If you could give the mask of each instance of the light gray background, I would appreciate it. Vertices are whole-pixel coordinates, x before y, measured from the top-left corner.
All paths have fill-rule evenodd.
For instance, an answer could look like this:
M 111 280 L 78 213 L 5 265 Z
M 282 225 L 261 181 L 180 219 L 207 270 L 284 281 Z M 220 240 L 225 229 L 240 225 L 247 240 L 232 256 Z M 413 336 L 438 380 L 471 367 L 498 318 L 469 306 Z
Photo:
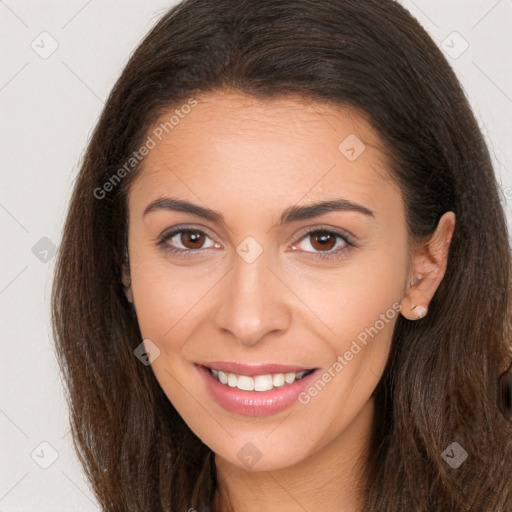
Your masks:
M 0 512 L 21 511 L 95 511 L 100 510 L 85 480 L 72 446 L 67 419 L 67 412 L 50 334 L 49 301 L 54 260 L 51 247 L 58 245 L 64 216 L 80 158 L 110 90 L 133 50 L 166 9 L 178 2 L 168 0 L 130 1 L 69 0 L 38 2 L 26 0 L 0 0 L 1 42 L 2 65 L 0 69 L 1 151 L 0 223 L 2 244 L 0 254 L 0 296 L 2 353 L 1 358 L 2 382 L 0 400 L 1 465 L 0 474 Z M 510 225 L 512 198 L 512 0 L 402 0 L 403 4 L 418 18 L 439 46 L 443 48 L 462 83 L 490 147 L 497 175 L 503 190 Z M 47 55 L 57 43 L 59 48 Z

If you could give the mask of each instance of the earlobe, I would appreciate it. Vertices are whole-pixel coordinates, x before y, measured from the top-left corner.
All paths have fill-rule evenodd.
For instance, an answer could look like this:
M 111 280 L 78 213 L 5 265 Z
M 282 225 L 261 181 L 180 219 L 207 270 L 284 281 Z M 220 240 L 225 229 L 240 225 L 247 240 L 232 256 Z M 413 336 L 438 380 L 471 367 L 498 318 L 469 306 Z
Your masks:
M 401 315 L 410 320 L 418 320 L 426 316 L 430 302 L 443 278 L 447 267 L 449 249 L 455 226 L 455 214 L 447 211 L 441 218 L 434 233 L 427 243 L 418 248 L 412 256 L 412 273 L 414 277 L 410 278 L 409 284 L 401 301 Z
M 427 315 L 428 310 L 428 307 L 424 306 L 420 306 L 414 305 L 411 308 L 411 310 L 417 319 L 420 319 Z
M 425 300 L 422 296 L 421 290 L 419 284 L 423 280 L 423 275 L 416 275 L 411 281 L 401 301 L 401 315 L 410 320 L 418 320 L 426 316 L 428 312 L 428 302 L 418 302 Z

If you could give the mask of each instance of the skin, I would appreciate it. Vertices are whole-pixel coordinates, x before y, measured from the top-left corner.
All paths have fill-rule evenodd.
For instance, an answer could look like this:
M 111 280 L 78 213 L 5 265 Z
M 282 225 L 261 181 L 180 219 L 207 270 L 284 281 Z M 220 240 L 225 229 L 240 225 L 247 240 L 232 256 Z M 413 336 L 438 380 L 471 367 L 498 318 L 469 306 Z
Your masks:
M 151 340 L 162 351 L 151 366 L 163 390 L 194 433 L 213 450 L 220 482 L 216 500 L 220 509 L 227 495 L 238 511 L 363 510 L 357 490 L 362 484 L 360 469 L 365 465 L 374 405 L 371 396 L 383 372 L 389 352 L 393 327 L 399 313 L 414 321 L 427 306 L 444 275 L 455 218 L 453 211 L 444 214 L 430 242 L 414 246 L 407 237 L 405 210 L 400 191 L 391 178 L 381 142 L 371 125 L 353 110 L 291 96 L 261 100 L 228 89 L 197 96 L 198 104 L 147 154 L 142 171 L 132 185 L 129 194 L 129 247 L 131 282 L 125 281 L 127 295 L 135 307 L 143 338 Z M 381 315 L 402 308 L 307 405 L 298 402 L 282 412 L 254 418 L 226 411 L 211 398 L 193 363 L 202 360 L 274 361 L 327 371 L 364 329 L 375 325 Z M 343 198 L 374 211 L 373 217 L 354 211 L 335 211 L 278 227 L 278 221 L 285 207 Z M 222 213 L 226 220 L 224 225 L 186 213 L 161 209 L 142 215 L 148 203 L 164 197 L 180 198 Z M 157 242 L 164 230 L 183 224 L 207 234 L 196 246 L 185 236 L 175 236 L 165 243 L 188 252 L 186 257 L 174 255 Z M 336 235 L 326 248 L 305 232 L 310 226 L 351 232 L 355 248 Z M 252 264 L 241 258 L 235 249 L 249 235 L 264 249 Z M 352 133 L 365 144 L 365 150 L 352 162 L 337 147 Z M 262 453 L 259 461 L 249 468 L 236 454 L 250 441 Z M 322 259 L 319 254 L 347 248 L 332 259 Z M 168 119 L 168 113 L 154 125 Z

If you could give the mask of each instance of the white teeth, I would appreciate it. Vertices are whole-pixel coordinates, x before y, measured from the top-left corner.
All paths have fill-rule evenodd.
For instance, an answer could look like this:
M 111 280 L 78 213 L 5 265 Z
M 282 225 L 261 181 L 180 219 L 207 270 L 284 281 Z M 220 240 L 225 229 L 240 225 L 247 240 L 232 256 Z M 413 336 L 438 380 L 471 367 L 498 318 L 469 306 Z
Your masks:
M 236 375 L 230 373 L 229 375 L 228 373 L 228 378 L 227 382 L 230 387 L 237 387 L 237 379 Z
M 295 380 L 295 373 L 288 373 L 286 374 L 285 375 L 285 381 L 289 384 L 293 383 Z
M 246 376 L 241 375 L 237 377 L 237 385 L 238 389 L 247 391 L 251 391 L 254 390 L 255 382 L 254 383 L 254 378 L 247 376 Z
M 273 388 L 273 382 L 272 375 L 260 375 L 262 376 L 257 376 L 254 380 L 254 389 L 257 391 L 267 391 Z
M 275 387 L 279 387 L 285 384 L 285 378 L 284 374 L 280 373 L 282 374 L 275 374 L 273 377 L 273 386 Z
M 237 375 L 232 373 L 228 373 L 220 370 L 211 369 L 211 373 L 216 377 L 218 381 L 233 388 L 236 387 L 241 390 L 246 391 L 268 391 L 275 387 L 280 387 L 286 384 L 291 384 L 296 380 L 298 380 L 303 377 L 307 370 L 295 373 L 283 373 L 259 375 L 254 377 L 243 375 Z

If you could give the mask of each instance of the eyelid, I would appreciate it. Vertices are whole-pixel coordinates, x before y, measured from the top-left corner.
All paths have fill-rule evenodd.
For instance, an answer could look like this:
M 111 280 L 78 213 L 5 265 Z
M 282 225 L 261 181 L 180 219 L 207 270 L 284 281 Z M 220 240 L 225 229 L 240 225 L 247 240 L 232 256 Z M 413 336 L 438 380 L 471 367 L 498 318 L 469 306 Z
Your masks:
M 318 225 L 304 228 L 296 238 L 292 245 L 296 243 L 309 234 L 319 232 L 326 232 L 331 234 L 335 234 L 345 239 L 348 244 L 352 246 L 356 246 L 356 242 L 357 238 L 352 233 L 345 229 L 340 228 L 327 225 Z
M 163 242 L 181 231 L 195 231 L 202 232 L 211 238 L 215 238 L 217 236 L 214 233 L 204 226 L 195 224 L 180 224 L 166 229 L 157 237 L 156 242 Z

